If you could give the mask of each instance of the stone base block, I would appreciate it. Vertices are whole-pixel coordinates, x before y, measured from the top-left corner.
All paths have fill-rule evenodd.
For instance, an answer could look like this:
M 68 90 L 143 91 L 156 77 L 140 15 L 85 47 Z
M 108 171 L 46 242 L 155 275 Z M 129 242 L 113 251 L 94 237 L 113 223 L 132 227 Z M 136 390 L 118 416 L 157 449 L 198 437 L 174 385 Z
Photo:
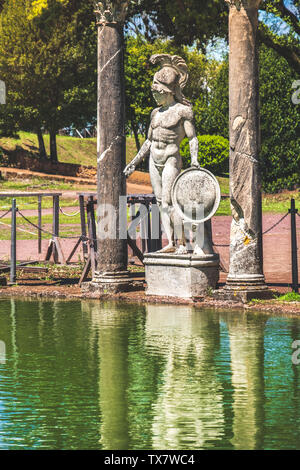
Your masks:
M 144 279 L 138 279 L 132 274 L 127 271 L 121 272 L 109 273 L 102 274 L 96 272 L 95 276 L 91 282 L 86 282 L 82 284 L 81 288 L 83 292 L 92 292 L 101 295 L 113 294 L 125 292 L 142 289 L 144 285 Z
M 255 299 L 260 300 L 270 300 L 276 297 L 276 292 L 268 289 L 267 286 L 262 286 L 258 287 L 250 286 L 248 288 L 244 286 L 242 287 L 234 286 L 236 287 L 229 287 L 225 286 L 223 289 L 215 290 L 213 293 L 213 298 L 217 300 L 229 301 L 242 303 L 246 303 L 250 301 Z
M 0 286 L 6 286 L 7 284 L 7 282 L 6 277 L 2 276 L 0 276 Z
M 192 254 L 176 255 L 178 254 L 150 253 L 144 255 L 146 285 L 147 283 L 146 294 L 156 296 L 167 296 L 183 298 L 203 297 L 209 288 L 215 288 L 219 278 L 219 255 L 213 254 L 202 256 L 195 256 Z

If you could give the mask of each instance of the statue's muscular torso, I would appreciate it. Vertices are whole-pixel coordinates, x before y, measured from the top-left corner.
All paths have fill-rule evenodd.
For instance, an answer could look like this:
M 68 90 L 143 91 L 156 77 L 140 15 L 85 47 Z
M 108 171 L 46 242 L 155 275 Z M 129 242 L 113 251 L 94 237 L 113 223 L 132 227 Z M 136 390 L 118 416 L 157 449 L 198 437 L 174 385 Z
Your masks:
M 191 107 L 179 103 L 177 103 L 165 109 L 161 107 L 155 109 L 152 113 L 148 139 L 151 140 L 151 147 L 150 151 L 154 162 L 158 164 L 164 164 L 170 156 L 180 158 L 179 150 L 181 141 L 185 136 L 184 121 L 187 120 L 192 121 L 193 117 L 193 113 Z

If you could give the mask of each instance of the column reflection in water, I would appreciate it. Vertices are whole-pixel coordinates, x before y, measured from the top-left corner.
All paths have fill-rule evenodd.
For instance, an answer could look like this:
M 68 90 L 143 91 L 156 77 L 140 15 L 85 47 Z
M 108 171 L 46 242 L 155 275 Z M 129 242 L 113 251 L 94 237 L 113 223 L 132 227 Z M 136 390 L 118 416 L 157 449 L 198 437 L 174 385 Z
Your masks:
M 226 322 L 228 328 L 230 343 L 233 397 L 233 437 L 231 442 L 235 449 L 258 449 L 263 448 L 264 426 L 264 327 L 267 319 L 262 315 L 256 316 L 252 314 L 231 313 L 222 315 L 222 317 Z
M 146 347 L 155 355 L 162 355 L 165 361 L 162 379 L 159 389 L 157 399 L 154 404 L 154 415 L 152 428 L 153 438 L 153 449 L 197 449 L 213 447 L 221 440 L 224 432 L 224 416 L 222 386 L 218 379 L 215 364 L 220 344 L 220 336 L 219 315 L 212 312 L 195 311 L 192 306 L 155 306 L 147 305 L 146 334 Z
M 101 418 L 100 429 L 100 444 L 103 449 L 129 449 L 129 443 L 128 407 L 127 402 L 128 374 L 128 343 L 129 329 L 128 314 L 126 314 L 126 309 L 115 308 L 113 304 L 89 302 L 82 302 L 82 310 L 85 315 L 89 315 L 94 328 L 97 332 L 96 342 L 95 346 L 98 350 L 99 366 L 99 372 L 100 376 L 98 381 Z

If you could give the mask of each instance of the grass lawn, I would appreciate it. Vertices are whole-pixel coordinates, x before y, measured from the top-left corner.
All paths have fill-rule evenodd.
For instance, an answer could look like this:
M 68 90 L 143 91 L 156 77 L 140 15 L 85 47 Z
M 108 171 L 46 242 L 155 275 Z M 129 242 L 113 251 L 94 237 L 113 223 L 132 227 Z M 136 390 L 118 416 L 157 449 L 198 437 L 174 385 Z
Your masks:
M 60 162 L 72 163 L 95 166 L 96 164 L 96 138 L 81 139 L 77 137 L 57 136 L 58 156 Z M 81 185 L 76 186 L 72 183 L 68 183 L 52 181 L 46 181 L 40 178 L 28 180 L 0 180 L 0 191 L 45 191 L 49 190 L 64 191 L 92 191 L 96 189 L 94 187 Z M 296 207 L 300 208 L 300 195 L 299 191 L 284 191 L 284 192 L 272 195 L 264 194 L 262 200 L 263 212 L 282 213 L 286 213 L 290 205 L 290 199 L 293 197 L 296 201 Z M 0 167 L 1 165 L 1 149 L 11 151 L 21 148 L 30 155 L 38 156 L 38 150 L 37 135 L 22 131 L 19 133 L 20 139 L 6 138 L 0 139 Z M 20 209 L 35 209 L 37 206 L 37 198 L 18 198 L 17 202 Z M 127 158 L 127 162 L 131 161 L 136 154 L 136 149 L 134 137 L 127 136 L 126 142 Z M 229 199 L 221 200 L 217 215 L 230 215 L 230 204 Z M 229 182 L 228 178 L 217 177 L 219 182 L 222 194 L 229 194 Z M 66 198 L 61 200 L 61 207 L 77 206 L 77 199 Z M 10 199 L 4 199 L 0 198 L 0 209 L 4 210 L 10 207 Z M 52 198 L 43 198 L 43 208 L 50 208 L 52 205 Z M 47 152 L 49 153 L 49 135 L 44 135 L 45 143 Z
M 71 197 L 66 197 L 60 198 L 60 207 L 78 207 L 78 198 L 74 196 L 74 191 L 96 191 L 96 187 L 70 184 L 66 183 L 46 180 L 46 181 L 41 178 L 35 178 L 37 179 L 19 180 L 0 180 L 0 192 L 11 192 L 15 191 L 28 192 L 46 192 L 49 190 L 54 190 L 60 192 L 73 191 Z M 17 197 L 17 205 L 20 210 L 26 209 L 30 209 L 34 210 L 37 209 L 37 197 Z M 0 197 L 0 211 L 9 209 L 11 206 L 11 198 Z M 52 197 L 44 197 L 42 200 L 42 208 L 44 209 L 51 208 L 53 203 Z
M 57 136 L 57 144 L 58 158 L 59 162 L 78 164 L 81 164 L 87 166 L 96 166 L 97 162 L 97 145 L 96 138 L 88 138 L 82 139 L 77 137 L 61 136 Z M 38 140 L 36 135 L 28 132 L 20 131 L 19 134 L 19 139 L 11 138 L 0 138 L 0 148 L 5 154 L 5 150 L 10 151 L 10 152 L 18 149 L 22 149 L 30 155 L 38 157 Z M 126 150 L 127 162 L 131 161 L 136 154 L 136 149 L 134 137 L 127 136 L 126 143 Z M 47 154 L 50 155 L 49 135 L 45 134 L 44 137 L 45 145 Z

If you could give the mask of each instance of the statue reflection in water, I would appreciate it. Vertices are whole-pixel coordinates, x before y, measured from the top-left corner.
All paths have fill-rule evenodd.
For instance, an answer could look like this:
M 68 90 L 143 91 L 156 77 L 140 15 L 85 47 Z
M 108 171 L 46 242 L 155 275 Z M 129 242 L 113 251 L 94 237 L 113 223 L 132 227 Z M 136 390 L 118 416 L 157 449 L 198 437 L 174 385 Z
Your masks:
M 277 432 L 284 415 L 294 423 L 296 405 L 291 399 L 289 412 L 282 402 L 277 387 L 271 390 L 278 399 L 279 412 L 267 408 L 266 376 L 271 381 L 280 374 L 290 374 L 290 384 L 294 383 L 296 376 L 291 363 L 288 372 L 280 366 L 276 370 L 269 363 L 268 370 L 264 371 L 265 351 L 265 341 L 272 343 L 272 333 L 265 331 L 266 317 L 239 313 L 218 313 L 214 311 L 198 310 L 191 306 L 146 305 L 136 306 L 120 304 L 100 304 L 83 302 L 84 314 L 89 315 L 92 325 L 93 336 L 91 342 L 99 360 L 99 396 L 100 414 L 99 418 L 100 444 L 103 449 L 262 449 L 275 439 L 281 439 Z M 297 445 L 292 430 L 287 430 L 288 437 L 296 449 Z M 291 343 L 289 333 L 286 341 Z
M 222 438 L 224 431 L 224 417 L 222 384 L 218 379 L 215 363 L 220 343 L 220 331 L 218 314 L 211 312 L 196 312 L 192 306 L 181 306 L 176 309 L 172 306 L 155 306 L 147 305 L 146 334 L 146 347 L 155 353 L 163 356 L 165 364 L 162 380 L 157 400 L 153 405 L 154 413 L 152 428 L 153 438 L 153 447 L 157 449 L 200 449 L 214 447 L 214 443 Z

